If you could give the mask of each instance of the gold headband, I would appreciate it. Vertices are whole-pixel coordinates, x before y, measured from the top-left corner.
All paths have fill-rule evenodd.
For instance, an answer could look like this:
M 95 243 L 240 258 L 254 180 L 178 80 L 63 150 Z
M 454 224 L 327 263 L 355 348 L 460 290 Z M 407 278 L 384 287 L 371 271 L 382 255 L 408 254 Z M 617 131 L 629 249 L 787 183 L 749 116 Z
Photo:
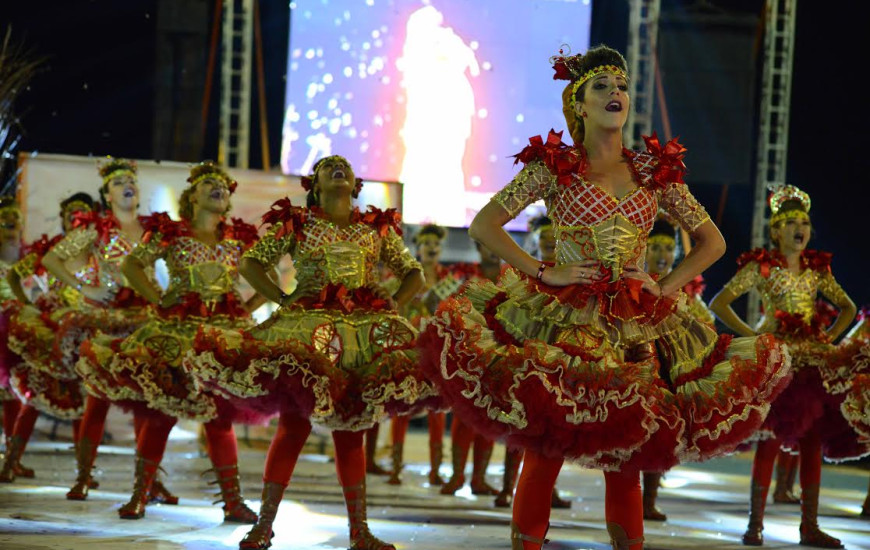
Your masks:
M 210 179 L 221 182 L 228 186 L 231 185 L 232 180 L 226 175 L 222 173 L 218 172 L 210 172 L 199 175 L 190 182 L 191 187 L 195 186 L 205 180 Z
M 808 213 L 798 209 L 795 209 L 784 212 L 779 212 L 770 217 L 770 226 L 773 227 L 779 223 L 791 219 L 810 220 L 810 217 Z
M 117 170 L 112 172 L 103 178 L 104 185 L 114 178 L 125 176 L 131 176 L 134 180 L 136 177 L 136 172 L 132 170 L 128 169 L 123 169 L 121 170 Z
M 89 211 L 93 208 L 86 203 L 82 201 L 77 200 L 67 204 L 63 209 L 65 211 L 76 210 L 76 209 Z
M 620 67 L 615 65 L 600 65 L 589 70 L 580 78 L 574 82 L 570 99 L 570 103 L 572 108 L 574 107 L 576 100 L 576 94 L 580 87 L 592 78 L 604 73 L 612 73 L 616 76 L 627 79 L 627 72 Z
M 20 207 L 16 204 L 11 204 L 0 207 L 0 215 L 4 215 L 8 213 L 14 214 L 16 216 L 20 218 L 21 216 L 21 212 Z
M 648 238 L 648 245 L 656 244 L 669 245 L 676 246 L 676 239 L 668 235 L 662 234 L 656 234 Z

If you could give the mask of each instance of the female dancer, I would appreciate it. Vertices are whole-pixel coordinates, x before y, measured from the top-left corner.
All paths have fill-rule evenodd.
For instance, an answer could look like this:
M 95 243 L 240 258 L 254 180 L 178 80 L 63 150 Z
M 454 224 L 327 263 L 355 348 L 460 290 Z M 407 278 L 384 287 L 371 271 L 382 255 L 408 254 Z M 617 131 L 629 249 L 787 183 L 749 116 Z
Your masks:
M 21 259 L 22 247 L 22 218 L 19 206 L 13 197 L 0 197 L 0 402 L 2 402 L 3 426 L 6 442 L 6 455 L 20 457 L 22 445 L 20 438 L 14 438 L 14 428 L 22 404 L 12 391 L 10 384 L 11 371 L 22 360 L 8 348 L 8 336 L 9 318 L 15 303 L 16 296 L 7 279 L 13 265 Z M 21 477 L 34 477 L 33 470 L 20 465 L 17 458 L 12 460 L 7 461 L 14 470 L 14 474 Z
M 859 456 L 868 450 L 857 443 L 857 433 L 850 429 L 838 407 L 844 398 L 826 392 L 818 368 L 826 368 L 835 355 L 835 348 L 828 344 L 845 330 L 855 315 L 856 307 L 830 273 L 831 254 L 806 249 L 812 230 L 809 214 L 811 197 L 794 186 L 786 185 L 775 190 L 771 197 L 770 235 L 775 249 L 757 249 L 739 256 L 739 271 L 712 300 L 710 307 L 722 321 L 740 335 L 749 336 L 759 333 L 774 333 L 788 344 L 795 370 L 794 379 L 773 404 L 763 430 L 775 436 L 758 443 L 753 465 L 749 525 L 743 537 L 744 545 L 763 545 L 763 517 L 774 461 L 782 443 L 800 448 L 801 509 L 800 540 L 805 545 L 826 548 L 841 548 L 841 542 L 820 530 L 817 522 L 822 456 L 842 460 Z M 733 301 L 753 287 L 761 294 L 765 315 L 756 330 L 739 318 L 731 307 Z M 841 310 L 835 323 L 826 332 L 819 321 L 815 304 L 818 291 Z
M 130 501 L 118 510 L 122 519 L 138 519 L 144 516 L 146 504 L 171 430 L 178 417 L 203 421 L 210 455 L 222 497 L 225 522 L 255 523 L 256 515 L 243 502 L 239 487 L 236 439 L 232 424 L 236 412 L 208 393 L 199 391 L 181 368 L 182 357 L 191 346 L 197 330 L 203 324 L 233 328 L 251 326 L 250 311 L 262 305 L 262 299 L 255 296 L 243 304 L 235 288 L 238 278 L 237 266 L 242 254 L 256 239 L 256 228 L 239 220 L 224 221 L 236 183 L 221 169 L 209 161 L 191 168 L 188 187 L 180 197 L 181 222 L 174 222 L 164 213 L 155 214 L 142 220 L 146 231 L 141 243 L 124 261 L 123 272 L 133 289 L 156 307 L 156 315 L 125 339 L 97 338 L 83 344 L 78 369 L 89 382 L 89 391 L 139 410 L 144 420 L 138 439 L 134 489 Z M 148 268 L 161 258 L 166 261 L 170 277 L 169 287 L 162 293 L 148 275 Z M 124 388 L 124 393 L 118 395 L 117 388 Z M 147 402 L 148 412 L 141 412 Z
M 137 182 L 137 166 L 135 161 L 109 158 L 98 166 L 103 182 L 99 192 L 104 210 L 77 217 L 73 229 L 44 256 L 42 263 L 48 272 L 64 284 L 79 291 L 85 299 L 76 307 L 57 310 L 58 328 L 53 351 L 63 363 L 76 364 L 80 344 L 100 331 L 120 338 L 128 335 L 147 319 L 147 302 L 130 289 L 121 273 L 120 264 L 142 237 L 143 229 L 138 213 L 139 197 Z M 88 380 L 84 379 L 85 388 L 88 392 L 76 450 L 77 472 L 76 482 L 67 494 L 67 500 L 86 500 L 91 481 L 91 472 L 99 443 L 102 439 L 109 402 L 89 392 Z M 87 267 L 77 272 L 70 269 L 70 261 L 85 254 Z
M 458 290 L 464 282 L 465 276 L 462 269 L 453 269 L 443 266 L 440 262 L 443 242 L 447 235 L 445 228 L 432 224 L 424 225 L 413 239 L 417 248 L 417 256 L 422 266 L 425 283 L 420 291 L 402 312 L 418 330 L 423 319 L 432 315 L 441 301 Z M 438 475 L 443 458 L 443 441 L 446 419 L 446 412 L 437 409 L 428 411 L 430 468 L 428 476 L 430 485 L 436 486 L 444 484 L 444 480 Z M 396 485 L 401 484 L 401 473 L 403 466 L 403 445 L 412 414 L 393 417 L 392 424 L 392 469 L 388 483 Z
M 703 459 L 730 451 L 758 428 L 789 372 L 786 350 L 770 335 L 744 339 L 719 338 L 710 326 L 699 322 L 686 310 L 680 289 L 724 252 L 722 236 L 683 182 L 683 148 L 674 141 L 662 146 L 655 137 L 647 139 L 648 153 L 631 152 L 622 148 L 622 132 L 629 107 L 625 59 L 617 52 L 602 45 L 581 56 L 556 58 L 557 77 L 570 79 L 572 111 L 576 116 L 575 148 L 562 144 L 559 133 L 536 139 L 516 157 L 527 165 L 476 217 L 469 232 L 528 277 L 508 271 L 500 287 L 487 283 L 469 285 L 462 298 L 446 300 L 420 338 L 422 361 L 446 401 L 478 429 L 527 450 L 513 508 L 512 549 L 539 549 L 544 542 L 554 481 L 565 458 L 606 471 L 605 518 L 614 549 L 639 550 L 643 542 L 643 525 L 639 470 L 662 471 L 681 461 Z M 682 224 L 698 243 L 679 266 L 656 283 L 642 270 L 643 253 L 659 204 Z M 525 253 L 501 226 L 537 199 L 544 199 L 557 228 L 556 266 L 550 267 Z
M 858 315 L 858 323 L 847 335 L 841 344 L 847 355 L 851 356 L 849 373 L 845 373 L 849 380 L 844 402 L 841 406 L 841 410 L 854 429 L 860 433 L 865 439 L 870 440 L 870 307 L 864 305 Z M 870 485 L 860 513 L 861 517 L 870 517 Z M 826 387 L 841 386 L 841 384 L 833 384 L 830 375 L 826 381 Z
M 396 305 L 403 307 L 423 283 L 420 265 L 406 249 L 401 238 L 399 213 L 371 208 L 364 214 L 351 205 L 360 188 L 348 161 L 337 155 L 318 160 L 312 176 L 302 181 L 309 193 L 309 209 L 293 207 L 288 199 L 279 200 L 263 218 L 272 228 L 244 257 L 239 269 L 256 291 L 282 306 L 266 321 L 252 330 L 241 333 L 210 328 L 197 335 L 196 354 L 189 353 L 184 365 L 206 387 L 233 397 L 238 406 L 280 411 L 279 425 L 266 459 L 262 503 L 258 522 L 240 543 L 240 548 L 268 548 L 273 534 L 272 527 L 281 499 L 313 422 L 332 428 L 336 454 L 336 467 L 347 508 L 352 550 L 387 550 L 395 548 L 373 536 L 366 523 L 364 431 L 391 411 L 397 412 L 433 394 L 431 386 L 420 378 L 414 349 L 416 333 L 411 325 L 396 313 Z M 285 255 L 292 252 L 298 280 L 298 287 L 289 297 L 268 277 L 268 271 Z M 377 261 L 383 261 L 402 283 L 393 298 L 380 289 Z
M 74 369 L 74 364 L 59 361 L 52 352 L 58 323 L 51 319 L 58 309 L 78 307 L 82 296 L 74 289 L 67 287 L 51 276 L 47 282 L 47 290 L 32 305 L 23 287 L 24 281 L 34 275 L 42 277 L 46 274 L 41 262 L 44 254 L 71 230 L 74 219 L 93 210 L 93 199 L 85 193 L 77 193 L 61 202 L 60 214 L 63 232 L 50 239 L 45 235 L 28 247 L 26 256 L 14 266 L 9 275 L 9 283 L 18 298 L 17 306 L 12 312 L 9 324 L 9 348 L 21 358 L 21 363 L 13 368 L 11 381 L 14 390 L 23 403 L 15 422 L 13 436 L 19 442 L 15 450 L 16 458 L 8 458 L 0 474 L 0 482 L 12 482 L 16 476 L 14 464 L 24 452 L 40 411 L 58 418 L 73 420 L 73 441 L 77 442 L 77 434 L 84 407 L 84 394 L 80 380 Z M 82 255 L 68 262 L 68 267 L 80 275 L 86 264 Z

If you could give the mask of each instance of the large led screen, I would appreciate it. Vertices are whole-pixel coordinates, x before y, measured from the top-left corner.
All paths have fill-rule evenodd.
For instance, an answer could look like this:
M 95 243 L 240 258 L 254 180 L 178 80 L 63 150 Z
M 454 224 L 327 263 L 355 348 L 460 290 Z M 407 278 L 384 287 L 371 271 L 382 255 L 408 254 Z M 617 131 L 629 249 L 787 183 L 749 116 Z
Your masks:
M 349 158 L 360 178 L 403 183 L 403 213 L 406 223 L 434 222 L 452 226 L 466 226 L 491 195 L 511 180 L 517 169 L 510 158 L 526 144 L 529 137 L 565 127 L 560 100 L 563 83 L 554 80 L 549 59 L 566 43 L 576 53 L 589 47 L 590 0 L 298 0 L 291 3 L 290 48 L 281 162 L 285 173 L 307 174 L 318 158 L 337 153 Z M 513 227 L 525 225 L 520 218 Z

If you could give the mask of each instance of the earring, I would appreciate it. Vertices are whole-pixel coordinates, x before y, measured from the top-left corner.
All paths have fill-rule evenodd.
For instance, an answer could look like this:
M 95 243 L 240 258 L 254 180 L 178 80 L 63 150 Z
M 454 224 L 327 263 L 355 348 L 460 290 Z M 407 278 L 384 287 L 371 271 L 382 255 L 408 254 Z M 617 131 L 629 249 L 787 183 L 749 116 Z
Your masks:
M 588 116 L 586 112 L 584 111 L 582 112 L 581 113 L 581 117 L 586 118 Z

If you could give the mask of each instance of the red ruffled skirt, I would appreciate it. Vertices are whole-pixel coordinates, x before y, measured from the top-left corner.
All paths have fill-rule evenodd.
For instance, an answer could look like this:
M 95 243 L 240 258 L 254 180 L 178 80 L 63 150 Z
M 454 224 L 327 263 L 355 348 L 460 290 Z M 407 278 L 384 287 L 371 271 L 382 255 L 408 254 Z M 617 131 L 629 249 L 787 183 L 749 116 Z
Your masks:
M 234 302 L 228 305 L 222 301 L 212 312 L 203 304 L 188 304 L 186 299 L 185 305 L 161 310 L 126 338 L 96 337 L 81 346 L 81 357 L 76 367 L 85 382 L 88 391 L 123 407 L 144 414 L 155 411 L 164 415 L 206 422 L 219 416 L 243 423 L 262 424 L 268 420 L 268 416 L 235 409 L 213 392 L 203 391 L 182 366 L 182 358 L 192 346 L 196 333 L 204 323 L 218 327 L 237 328 L 251 326 L 250 317 Z
M 281 412 L 288 411 L 310 419 L 314 423 L 334 429 L 355 431 L 369 428 L 389 414 L 407 414 L 416 406 L 436 397 L 434 386 L 425 379 L 418 365 L 415 347 L 416 331 L 404 318 L 387 309 L 386 304 L 365 288 L 349 291 L 338 285 L 330 285 L 318 296 L 305 298 L 275 312 L 269 320 L 248 331 L 231 331 L 205 326 L 197 336 L 193 351 L 185 358 L 184 365 L 199 385 L 227 397 L 236 407 Z
M 461 418 L 489 437 L 506 440 L 509 446 L 531 448 L 549 456 L 566 458 L 586 466 L 610 470 L 622 469 L 665 470 L 680 462 L 706 459 L 732 451 L 760 427 L 773 400 L 786 385 L 790 376 L 788 351 L 772 336 L 741 338 L 719 337 L 708 324 L 699 322 L 686 308 L 684 298 L 675 302 L 657 299 L 628 280 L 558 288 L 549 287 L 509 271 L 497 286 L 488 282 L 471 284 L 461 297 L 446 300 L 420 336 L 422 365 L 443 396 Z

